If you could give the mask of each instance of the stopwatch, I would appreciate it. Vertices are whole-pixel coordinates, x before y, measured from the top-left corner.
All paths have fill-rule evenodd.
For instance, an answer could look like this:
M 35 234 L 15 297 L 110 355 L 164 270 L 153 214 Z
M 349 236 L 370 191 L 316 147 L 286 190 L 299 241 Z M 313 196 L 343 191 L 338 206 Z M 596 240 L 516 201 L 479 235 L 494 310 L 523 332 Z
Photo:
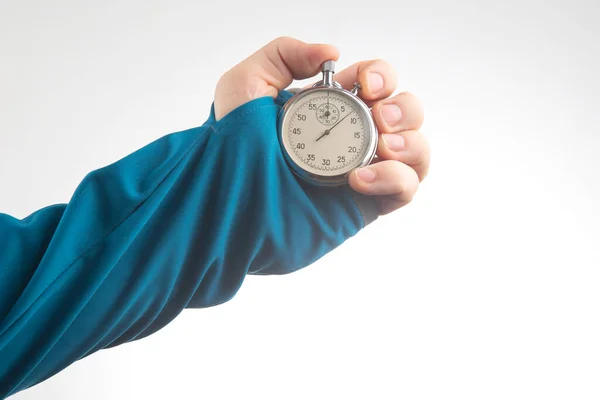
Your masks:
M 347 183 L 349 174 L 355 169 L 368 165 L 372 160 L 377 149 L 378 131 L 369 107 L 357 96 L 361 84 L 355 83 L 352 90 L 345 90 L 339 83 L 334 81 L 335 61 L 329 60 L 322 64 L 322 79 L 310 87 L 296 92 L 284 105 L 281 110 L 278 127 L 279 139 L 284 156 L 291 170 L 299 177 L 312 184 L 322 186 L 339 186 Z

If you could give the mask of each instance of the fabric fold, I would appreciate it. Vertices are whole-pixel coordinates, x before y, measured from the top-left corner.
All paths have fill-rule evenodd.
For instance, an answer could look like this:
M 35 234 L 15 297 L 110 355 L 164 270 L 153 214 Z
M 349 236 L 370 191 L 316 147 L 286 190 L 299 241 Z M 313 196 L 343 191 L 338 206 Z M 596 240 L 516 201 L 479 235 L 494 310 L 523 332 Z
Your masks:
M 240 106 L 219 121 L 214 119 L 214 107 L 203 126 L 165 136 L 113 164 L 90 173 L 83 179 L 68 204 L 45 208 L 20 221 L 0 213 L 0 399 L 45 380 L 78 360 L 100 350 L 143 338 L 164 327 L 184 309 L 210 307 L 230 300 L 237 292 L 248 274 L 288 274 L 311 264 L 358 232 L 364 225 L 361 212 L 349 188 L 316 188 L 299 181 L 286 166 L 277 138 L 277 119 L 283 103 L 291 95 L 284 91 L 277 98 L 263 97 Z

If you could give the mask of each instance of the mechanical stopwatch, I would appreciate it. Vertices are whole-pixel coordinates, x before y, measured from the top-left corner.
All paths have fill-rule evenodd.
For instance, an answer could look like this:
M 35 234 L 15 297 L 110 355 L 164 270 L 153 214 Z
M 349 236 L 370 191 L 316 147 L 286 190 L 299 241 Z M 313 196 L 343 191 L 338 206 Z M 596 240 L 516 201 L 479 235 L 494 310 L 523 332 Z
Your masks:
M 299 177 L 312 184 L 322 186 L 339 186 L 347 183 L 349 174 L 355 169 L 368 165 L 372 160 L 376 152 L 378 137 L 376 126 L 369 107 L 358 96 L 361 84 L 355 83 L 352 90 L 345 90 L 339 83 L 334 81 L 335 62 L 330 60 L 322 64 L 322 80 L 308 88 L 297 92 L 282 106 L 278 127 L 279 139 L 285 159 L 293 172 Z

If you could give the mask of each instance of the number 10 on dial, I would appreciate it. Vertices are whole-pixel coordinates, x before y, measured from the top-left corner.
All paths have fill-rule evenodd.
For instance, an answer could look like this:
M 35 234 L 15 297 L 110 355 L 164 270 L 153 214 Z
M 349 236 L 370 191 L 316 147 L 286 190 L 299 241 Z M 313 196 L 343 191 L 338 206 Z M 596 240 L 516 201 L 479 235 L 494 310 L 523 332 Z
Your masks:
M 285 158 L 293 172 L 303 179 L 313 184 L 327 186 L 335 186 L 347 183 L 349 173 L 356 168 L 364 166 L 370 163 L 376 151 L 378 134 L 372 115 L 368 107 L 356 94 L 360 88 L 358 84 L 350 91 L 343 89 L 338 83 L 333 81 L 334 61 L 328 61 L 323 64 L 323 79 L 311 87 L 296 94 L 288 100 L 282 109 L 279 121 L 279 137 Z

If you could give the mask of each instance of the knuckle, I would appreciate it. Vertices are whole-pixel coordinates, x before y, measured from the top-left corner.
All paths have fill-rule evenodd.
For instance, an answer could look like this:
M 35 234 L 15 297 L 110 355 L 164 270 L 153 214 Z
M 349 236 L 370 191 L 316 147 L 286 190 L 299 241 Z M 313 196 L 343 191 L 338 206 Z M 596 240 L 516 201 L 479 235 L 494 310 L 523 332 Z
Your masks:
M 271 43 L 278 43 L 283 42 L 290 39 L 288 38 L 290 37 L 283 35 L 281 36 L 279 36 L 272 40 Z
M 379 59 L 370 59 L 372 60 L 368 60 L 356 63 L 358 75 L 362 77 L 366 76 L 366 73 L 373 71 L 379 71 L 383 68 L 381 68 L 383 60 Z
M 395 182 L 395 189 L 396 193 L 402 194 L 403 198 L 409 201 L 413 198 L 418 188 L 419 184 L 419 179 L 415 171 L 411 168 L 403 165 L 397 162 L 397 170 Z
M 423 122 L 425 117 L 423 104 L 418 97 L 410 92 L 403 92 L 394 97 L 396 98 L 393 100 L 407 111 L 407 115 L 411 122 L 411 126 L 415 129 L 419 129 Z
M 424 135 L 417 131 L 416 130 L 414 136 L 412 140 L 412 146 L 415 150 L 415 160 L 414 164 L 421 165 L 425 165 L 429 163 L 430 155 L 430 146 L 427 140 Z
M 409 103 L 413 105 L 414 105 L 414 111 L 419 113 L 422 117 L 423 111 L 423 104 L 419 98 L 419 97 L 414 94 L 411 92 L 406 91 L 399 93 L 396 97 L 396 98 L 405 103 Z
M 396 82 L 396 73 L 391 64 L 383 59 L 377 58 L 364 63 L 359 65 L 358 69 L 360 74 L 364 74 L 371 71 L 375 71 L 381 73 L 388 82 Z
M 426 166 L 428 167 L 430 163 L 431 157 L 431 148 L 429 142 L 425 139 L 423 139 L 423 148 L 421 158 L 421 163 Z
M 429 168 L 431 157 L 430 145 L 426 139 L 422 137 L 419 148 L 415 157 L 415 161 L 410 165 L 417 171 L 420 182 L 427 176 Z
M 230 80 L 231 70 L 227 71 L 222 75 L 221 76 L 217 82 L 216 86 L 217 90 L 218 91 L 223 89 L 227 85 Z
M 290 44 L 296 41 L 296 40 L 289 36 L 280 36 L 274 39 L 271 43 L 279 47 L 285 47 Z
M 406 91 L 399 93 L 396 97 L 400 98 L 401 97 L 402 97 L 413 100 L 413 99 L 415 100 L 418 98 L 412 92 L 408 91 Z
M 383 68 L 387 68 L 391 66 L 391 64 L 385 60 L 381 58 L 377 58 L 373 59 L 368 63 L 367 68 L 377 68 L 381 69 Z

